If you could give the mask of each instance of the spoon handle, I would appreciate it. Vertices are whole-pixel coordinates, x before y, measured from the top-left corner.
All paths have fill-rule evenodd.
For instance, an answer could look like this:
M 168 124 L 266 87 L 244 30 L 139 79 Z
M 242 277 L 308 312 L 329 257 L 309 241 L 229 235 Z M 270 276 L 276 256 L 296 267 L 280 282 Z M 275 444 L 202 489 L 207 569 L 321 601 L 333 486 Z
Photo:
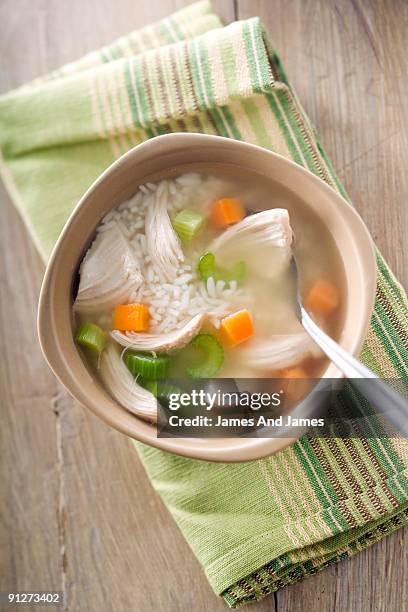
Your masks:
M 354 387 L 360 391 L 367 399 L 371 403 L 384 413 L 395 428 L 402 434 L 408 437 L 408 401 L 400 394 L 357 359 L 344 350 L 341 346 L 326 334 L 312 319 L 303 307 L 300 307 L 300 317 L 302 325 L 316 343 L 329 358 L 351 381 Z

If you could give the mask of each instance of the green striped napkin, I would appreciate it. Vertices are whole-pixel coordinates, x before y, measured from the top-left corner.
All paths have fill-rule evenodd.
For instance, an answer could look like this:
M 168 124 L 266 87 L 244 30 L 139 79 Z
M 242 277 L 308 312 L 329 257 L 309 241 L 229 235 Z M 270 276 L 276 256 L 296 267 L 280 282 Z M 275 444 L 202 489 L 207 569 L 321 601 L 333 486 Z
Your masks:
M 71 209 L 87 187 L 107 165 L 132 146 L 155 135 L 176 131 L 205 132 L 245 140 L 278 152 L 311 170 L 344 195 L 343 189 L 288 81 L 257 17 L 223 27 L 207 2 L 199 2 L 152 26 L 133 33 L 48 76 L 0 98 L 0 146 L 2 154 L 1 174 L 44 258 L 47 257 Z M 305 439 L 269 458 L 244 464 L 215 464 L 185 459 L 137 444 L 138 450 L 152 481 L 203 566 L 213 589 L 232 607 L 258 599 L 361 550 L 408 522 L 407 441 L 382 438 L 365 440 Z M 408 313 L 406 296 L 379 254 L 376 306 L 362 354 L 363 360 L 380 375 L 390 378 L 408 376 Z

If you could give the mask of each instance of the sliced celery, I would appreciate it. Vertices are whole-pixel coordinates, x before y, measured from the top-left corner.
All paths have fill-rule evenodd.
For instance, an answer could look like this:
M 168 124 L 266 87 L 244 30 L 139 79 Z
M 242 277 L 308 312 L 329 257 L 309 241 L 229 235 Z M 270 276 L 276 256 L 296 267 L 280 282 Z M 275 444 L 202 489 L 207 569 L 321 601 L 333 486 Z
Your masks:
M 138 383 L 147 390 L 151 392 L 156 398 L 158 394 L 158 384 L 157 380 L 146 380 L 142 378 L 138 378 Z
M 246 265 L 244 261 L 240 261 L 235 264 L 232 267 L 228 272 L 228 277 L 229 278 L 225 279 L 229 281 L 236 280 L 238 284 L 242 284 L 244 282 L 246 275 Z
M 75 342 L 87 349 L 96 356 L 99 356 L 105 346 L 107 338 L 106 333 L 96 324 L 89 322 L 83 322 L 78 329 L 75 335 Z
M 139 377 L 138 379 L 138 383 L 147 390 L 151 392 L 162 404 L 167 405 L 169 402 L 172 394 L 180 395 L 183 391 L 181 389 L 173 384 L 166 381 L 156 380 L 149 380 Z
M 177 386 L 171 383 L 164 381 L 160 381 L 158 384 L 157 397 L 161 404 L 167 406 L 169 403 L 172 395 L 175 394 L 178 396 L 182 393 L 182 390 Z
M 240 261 L 236 263 L 229 269 L 222 268 L 217 266 L 215 256 L 212 252 L 206 252 L 200 259 L 198 265 L 198 272 L 202 280 L 206 282 L 209 277 L 213 277 L 215 281 L 222 280 L 228 283 L 234 280 L 240 285 L 245 280 L 246 272 L 246 265 L 244 261 Z
M 186 369 L 187 374 L 193 378 L 209 378 L 215 376 L 222 366 L 224 359 L 224 351 L 218 340 L 210 334 L 199 334 L 189 343 L 188 348 L 193 348 L 198 354 L 198 359 L 196 363 Z
M 205 217 L 201 213 L 187 209 L 184 209 L 177 214 L 173 221 L 173 226 L 175 231 L 182 241 L 187 242 L 192 241 L 203 228 L 206 221 Z
M 200 259 L 198 265 L 198 271 L 201 279 L 205 281 L 210 277 L 215 278 L 216 270 L 215 255 L 210 252 L 206 252 Z
M 133 376 L 140 376 L 146 380 L 155 380 L 166 377 L 170 363 L 170 358 L 167 356 L 159 356 L 155 357 L 151 355 L 139 353 L 130 353 L 126 355 L 125 361 L 128 368 Z

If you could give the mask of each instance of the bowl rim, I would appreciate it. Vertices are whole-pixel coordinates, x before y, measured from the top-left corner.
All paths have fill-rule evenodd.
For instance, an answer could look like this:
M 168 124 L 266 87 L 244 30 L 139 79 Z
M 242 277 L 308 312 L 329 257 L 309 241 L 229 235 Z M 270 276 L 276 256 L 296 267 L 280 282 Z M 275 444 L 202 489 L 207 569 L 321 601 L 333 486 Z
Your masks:
M 136 159 L 144 154 L 146 158 L 157 150 L 156 155 L 160 156 L 160 149 L 170 146 L 179 142 L 196 146 L 204 143 L 244 149 L 248 152 L 254 151 L 270 157 L 271 162 L 286 165 L 296 174 L 302 175 L 319 189 L 324 191 L 327 197 L 336 200 L 336 207 L 343 207 L 358 226 L 360 234 L 364 241 L 365 256 L 364 261 L 365 271 L 369 273 L 365 281 L 365 291 L 367 310 L 365 322 L 355 336 L 351 352 L 356 355 L 363 345 L 369 326 L 375 300 L 377 270 L 374 244 L 368 229 L 355 208 L 327 183 L 307 169 L 277 153 L 256 145 L 219 136 L 193 133 L 172 133 L 158 136 L 137 145 L 125 153 L 104 170 L 90 186 L 73 209 L 52 251 L 45 273 L 40 292 L 37 325 L 40 345 L 45 358 L 51 370 L 72 396 L 109 425 L 134 439 L 160 449 L 191 458 L 214 461 L 231 462 L 254 460 L 273 454 L 297 440 L 297 437 L 279 438 L 230 438 L 228 447 L 199 446 L 196 439 L 182 438 L 161 438 L 146 435 L 136 427 L 130 428 L 120 423 L 110 414 L 103 413 L 92 399 L 71 376 L 69 365 L 60 353 L 56 338 L 50 329 L 50 322 L 56 305 L 50 302 L 53 284 L 58 270 L 56 264 L 59 252 L 69 236 L 72 223 L 78 213 L 87 203 L 90 197 L 120 168 L 128 164 L 129 160 Z M 342 374 L 332 364 L 327 368 L 338 373 L 331 378 L 341 378 Z M 113 402 L 127 412 L 117 401 L 113 399 Z M 136 423 L 142 420 L 134 415 Z

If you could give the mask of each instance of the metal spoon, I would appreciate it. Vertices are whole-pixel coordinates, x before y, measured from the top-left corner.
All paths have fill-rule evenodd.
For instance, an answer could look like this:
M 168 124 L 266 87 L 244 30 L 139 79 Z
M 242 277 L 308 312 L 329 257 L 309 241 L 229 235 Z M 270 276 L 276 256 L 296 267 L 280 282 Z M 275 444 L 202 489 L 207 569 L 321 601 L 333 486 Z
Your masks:
M 296 313 L 299 320 L 305 330 L 331 361 L 344 373 L 347 378 L 352 379 L 353 386 L 365 396 L 367 400 L 385 414 L 394 427 L 403 435 L 408 437 L 408 400 L 397 392 L 393 388 L 357 359 L 346 351 L 317 325 L 306 311 L 303 305 L 299 289 L 297 261 L 292 254 L 291 265 L 291 272 L 295 288 L 296 300 Z

